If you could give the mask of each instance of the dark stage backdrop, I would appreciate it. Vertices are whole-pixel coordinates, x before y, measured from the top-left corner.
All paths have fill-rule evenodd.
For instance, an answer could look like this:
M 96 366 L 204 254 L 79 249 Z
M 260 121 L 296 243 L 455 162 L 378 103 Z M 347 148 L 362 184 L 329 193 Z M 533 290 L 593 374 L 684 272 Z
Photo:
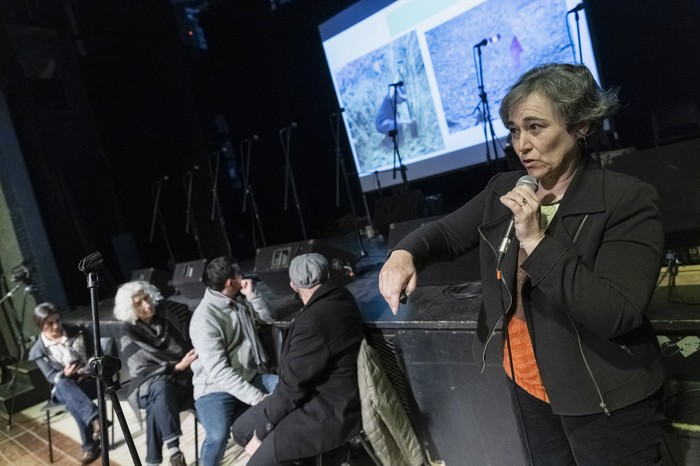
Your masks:
M 76 201 L 71 206 L 78 220 L 67 230 L 55 219 L 49 227 L 59 268 L 72 303 L 87 298 L 82 277 L 74 271 L 78 260 L 98 246 L 109 260 L 105 265 L 112 284 L 128 278 L 128 268 L 155 267 L 172 270 L 175 263 L 232 252 L 242 258 L 254 257 L 256 247 L 264 246 L 248 209 L 244 214 L 239 141 L 257 134 L 251 153 L 250 179 L 267 245 L 303 240 L 298 212 L 291 201 L 285 211 L 285 171 L 279 131 L 293 122 L 298 123 L 290 138 L 290 160 L 299 196 L 299 206 L 309 239 L 348 227 L 349 203 L 342 184 L 337 206 L 336 152 L 328 116 L 338 107 L 316 27 L 353 3 L 348 0 L 294 0 L 271 11 L 269 1 L 210 1 L 196 16 L 208 49 L 197 49 L 176 13 L 184 8 L 166 0 L 150 2 L 98 0 L 69 2 L 73 17 L 68 18 L 64 4 L 5 0 L 0 3 L 0 19 L 7 28 L 46 28 L 57 32 L 76 66 L 63 78 L 71 81 L 70 89 L 82 89 L 85 104 L 78 119 L 91 128 L 87 137 L 56 135 L 38 150 L 30 132 L 21 143 L 34 185 L 59 186 Z M 617 139 L 611 136 L 613 146 L 646 149 L 653 144 L 649 113 L 662 106 L 681 101 L 700 101 L 700 42 L 697 38 L 700 10 L 699 1 L 592 0 L 585 3 L 604 86 L 620 86 L 624 107 L 614 121 Z M 442 213 L 452 210 L 483 188 L 491 171 L 478 167 L 411 183 L 410 189 L 420 189 L 426 197 L 440 193 Z M 149 242 L 156 180 L 161 180 L 160 213 L 153 240 Z M 366 215 L 357 180 L 350 172 L 351 193 L 359 216 Z M 57 212 L 55 196 L 47 188 L 39 200 L 41 212 Z M 65 112 L 41 117 L 48 128 L 67 127 Z M 340 149 L 347 167 L 353 167 L 345 134 L 341 130 Z M 199 242 L 185 222 L 189 212 L 198 223 Z M 379 196 L 389 195 L 383 190 L 366 195 L 370 211 Z M 213 188 L 222 208 L 212 216 Z M 187 193 L 188 172 L 192 173 L 192 194 Z M 76 156 L 71 156 L 81 140 L 88 139 Z M 37 95 L 17 95 L 15 99 L 37 99 Z M 49 97 L 56 89 L 39 87 Z M 218 159 L 221 163 L 217 178 L 213 177 Z

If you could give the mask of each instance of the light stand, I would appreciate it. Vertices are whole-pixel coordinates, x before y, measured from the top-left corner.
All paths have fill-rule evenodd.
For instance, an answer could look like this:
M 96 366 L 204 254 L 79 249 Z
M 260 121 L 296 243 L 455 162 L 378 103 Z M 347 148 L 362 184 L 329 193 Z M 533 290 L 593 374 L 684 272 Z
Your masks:
M 107 423 L 105 404 L 105 397 L 104 378 L 111 380 L 121 367 L 121 363 L 118 359 L 111 356 L 103 356 L 100 331 L 98 305 L 98 296 L 99 278 L 96 271 L 97 267 L 103 262 L 103 257 L 98 251 L 84 258 L 79 262 L 78 269 L 87 276 L 87 287 L 90 292 L 91 301 L 93 340 L 95 352 L 95 357 L 89 361 L 89 371 L 96 381 L 96 387 L 99 417 L 102 433 L 100 437 L 103 466 L 109 466 L 109 451 Z M 142 466 L 127 425 L 118 399 L 115 392 L 119 387 L 116 381 L 116 386 L 111 384 L 110 389 L 111 399 L 135 466 Z
M 190 227 L 198 249 L 200 259 L 204 258 L 202 250 L 198 227 L 196 220 L 193 215 L 192 202 L 192 193 L 194 172 L 199 170 L 199 166 L 195 165 L 192 169 L 185 172 L 183 179 L 183 183 L 186 195 L 186 224 L 185 233 L 189 235 Z
M 486 159 L 493 175 L 497 172 L 497 167 L 498 153 L 496 143 L 496 137 L 491 118 L 487 95 L 484 84 L 481 47 L 487 45 L 488 40 L 484 39 L 473 47 L 473 54 L 476 50 L 476 56 L 475 60 L 477 69 L 477 80 L 478 86 L 482 120 L 486 151 Z M 494 153 L 494 159 L 491 158 L 491 153 L 489 145 L 489 130 Z M 495 36 L 499 38 L 500 36 Z
M 357 218 L 357 214 L 354 203 L 351 191 L 347 172 L 342 153 L 340 149 L 340 132 L 339 128 L 340 116 L 344 109 L 330 113 L 330 124 L 334 139 L 336 164 L 336 207 L 340 206 L 340 198 L 339 189 L 341 172 L 344 179 L 346 192 L 351 210 L 355 231 L 357 235 L 359 248 L 359 256 L 364 257 L 368 255 L 364 247 Z M 368 212 L 368 221 L 370 220 Z
M 391 98 L 393 117 L 393 129 L 388 133 L 392 140 L 393 144 L 393 179 L 396 179 L 397 161 L 401 175 L 406 200 L 411 217 L 413 217 L 415 213 L 410 198 L 408 182 L 406 173 L 407 168 L 402 161 L 399 149 L 397 111 L 398 104 L 397 97 L 398 99 L 397 89 L 403 86 L 403 80 L 396 83 L 389 84 L 389 87 L 393 89 L 393 95 L 389 98 Z
M 297 123 L 293 122 L 290 125 L 283 128 L 279 131 L 280 140 L 285 157 L 285 186 L 284 209 L 286 211 L 288 207 L 288 193 L 291 185 L 292 192 L 301 227 L 303 239 L 306 240 L 308 239 L 299 201 L 295 182 L 291 167 L 290 156 L 290 146 L 291 130 L 297 127 Z
M 16 348 L 18 352 L 17 362 L 15 364 L 13 372 L 9 382 L 10 404 L 8 411 L 8 430 L 12 428 L 13 416 L 16 397 L 16 386 L 17 376 L 20 366 L 25 361 L 26 353 L 24 334 L 23 330 L 24 326 L 24 316 L 26 309 L 26 293 L 30 293 L 34 290 L 30 280 L 30 269 L 22 263 L 12 269 L 12 281 L 17 283 L 7 294 L 0 299 L 0 307 L 7 300 L 14 295 L 17 290 L 23 286 L 25 293 L 23 297 L 21 312 L 22 319 L 18 319 L 16 315 L 11 316 L 17 331 L 16 340 Z
M 176 263 L 173 251 L 171 247 L 168 234 L 162 216 L 159 206 L 162 187 L 162 183 L 169 180 L 169 176 L 163 176 L 154 182 L 151 188 L 151 193 L 154 200 L 153 212 L 151 221 L 151 225 L 149 237 L 149 243 L 153 243 L 156 222 L 158 222 L 172 265 Z
M 254 197 L 253 191 L 250 182 L 250 161 L 253 141 L 259 140 L 257 134 L 249 138 L 245 139 L 240 143 L 241 163 L 241 167 L 243 175 L 243 180 L 244 192 L 242 208 L 242 213 L 246 213 L 247 205 L 247 200 L 250 199 L 252 220 L 253 244 L 257 250 L 256 225 L 259 232 L 262 242 L 264 248 L 267 244 L 259 214 L 258 207 Z

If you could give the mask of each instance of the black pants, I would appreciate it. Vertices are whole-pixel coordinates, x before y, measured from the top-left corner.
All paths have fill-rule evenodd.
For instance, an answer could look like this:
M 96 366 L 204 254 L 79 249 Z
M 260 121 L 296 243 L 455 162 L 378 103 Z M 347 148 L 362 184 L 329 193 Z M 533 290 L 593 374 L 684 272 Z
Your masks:
M 660 446 L 663 440 L 663 424 L 666 419 L 662 407 L 663 388 L 642 401 L 616 411 L 608 416 L 603 413 L 581 416 L 565 416 L 552 413 L 551 406 L 530 395 L 508 379 L 513 407 L 526 457 L 528 446 L 532 458 L 533 466 L 566 466 L 570 465 L 587 466 L 644 466 L 661 464 Z M 527 435 L 524 434 L 520 421 L 520 410 Z

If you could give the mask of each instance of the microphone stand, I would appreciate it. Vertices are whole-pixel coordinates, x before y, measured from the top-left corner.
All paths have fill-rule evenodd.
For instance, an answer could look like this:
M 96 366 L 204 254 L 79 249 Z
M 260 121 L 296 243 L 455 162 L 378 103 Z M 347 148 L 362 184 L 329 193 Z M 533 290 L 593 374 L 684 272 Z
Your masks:
M 195 166 L 192 170 L 188 170 L 183 177 L 183 182 L 186 194 L 186 225 L 185 232 L 187 235 L 190 231 L 190 227 L 192 229 L 192 233 L 196 242 L 200 258 L 203 259 L 204 257 L 201 246 L 200 238 L 197 223 L 193 215 L 192 202 L 193 176 L 194 171 L 198 170 L 199 166 Z
M 241 163 L 243 174 L 244 196 L 243 195 L 242 213 L 246 213 L 248 197 L 250 198 L 252 222 L 253 244 L 257 250 L 256 225 L 259 232 L 262 242 L 263 247 L 267 246 L 257 204 L 255 200 L 250 180 L 250 162 L 252 147 L 252 142 L 258 138 L 255 136 L 244 140 L 240 143 Z M 242 149 L 244 144 L 247 146 L 245 151 Z
M 157 220 L 172 264 L 176 263 L 173 251 L 171 247 L 168 234 L 162 216 L 159 206 L 162 187 L 162 182 L 168 179 L 166 177 L 162 177 L 153 184 L 151 188 L 151 193 L 154 200 L 153 212 L 151 221 L 151 225 L 149 237 L 149 243 L 153 243 L 156 222 Z
M 280 130 L 279 134 L 281 143 L 285 157 L 285 187 L 284 210 L 286 211 L 288 207 L 288 193 L 290 185 L 294 198 L 295 204 L 301 227 L 303 239 L 308 240 L 307 235 L 298 197 L 297 191 L 290 161 L 290 143 L 291 129 L 297 125 L 293 124 Z
M 393 179 L 396 179 L 397 163 L 398 162 L 405 194 L 406 200 L 411 217 L 415 215 L 413 207 L 410 198 L 408 182 L 406 173 L 407 167 L 403 164 L 399 150 L 398 137 L 397 106 L 398 108 L 397 93 L 398 84 L 390 84 L 389 86 L 393 88 L 393 99 L 391 99 L 393 115 L 393 129 L 389 131 L 389 135 L 392 139 L 393 145 Z
M 104 380 L 108 374 L 110 379 L 121 369 L 121 363 L 118 359 L 111 356 L 104 356 L 102 352 L 98 306 L 98 297 L 99 277 L 96 271 L 97 267 L 103 262 L 103 257 L 99 252 L 95 252 L 79 261 L 78 269 L 87 276 L 87 287 L 90 291 L 92 319 L 93 343 L 96 356 L 89 361 L 89 373 L 96 381 L 99 418 L 101 429 L 101 434 L 100 438 L 102 455 L 102 466 L 109 466 L 109 451 L 107 422 L 105 406 L 105 393 Z M 110 386 L 109 391 L 113 405 L 135 466 L 142 466 L 117 396 L 115 392 L 119 387 L 119 383 L 115 382 L 116 386 Z
M 339 193 L 340 181 L 339 175 L 342 172 L 345 184 L 346 192 L 351 210 L 354 225 L 357 236 L 359 248 L 359 256 L 364 257 L 368 255 L 364 247 L 357 218 L 357 214 L 354 203 L 351 191 L 347 172 L 342 153 L 340 149 L 340 132 L 339 128 L 340 116 L 343 110 L 332 112 L 330 116 L 330 124 L 334 139 L 335 154 L 336 160 L 336 207 L 340 206 L 340 197 Z
M 498 154 L 496 143 L 496 137 L 492 122 L 488 100 L 484 85 L 482 60 L 481 43 L 474 46 L 474 48 L 477 52 L 477 78 L 481 110 L 481 114 L 485 141 L 487 162 L 491 169 L 491 173 L 495 174 L 497 170 L 497 166 L 494 165 L 494 160 L 492 160 L 489 145 L 489 128 L 491 135 L 491 142 L 493 145 L 494 157 L 497 162 Z
M 208 160 L 210 171 L 212 178 L 212 203 L 210 220 L 214 222 L 217 212 L 218 214 L 218 220 L 220 228 L 226 244 L 228 255 L 231 255 L 231 249 L 225 225 L 225 220 L 222 214 L 221 208 L 218 195 L 218 181 L 220 169 L 220 151 L 214 151 L 213 153 L 215 160 L 215 166 L 212 174 L 211 164 L 208 158 Z M 222 151 L 226 151 L 225 147 Z
M 577 38 L 579 53 L 579 63 L 582 64 L 583 62 L 582 53 L 581 36 L 580 32 L 579 15 L 579 10 L 575 9 L 574 13 L 575 25 L 576 23 Z

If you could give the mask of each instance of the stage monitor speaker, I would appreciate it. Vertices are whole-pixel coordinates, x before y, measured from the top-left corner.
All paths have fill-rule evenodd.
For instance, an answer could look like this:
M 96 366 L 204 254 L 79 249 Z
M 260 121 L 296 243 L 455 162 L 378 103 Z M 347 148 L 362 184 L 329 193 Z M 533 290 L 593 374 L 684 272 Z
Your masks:
M 292 259 L 298 255 L 309 253 L 318 253 L 322 255 L 328 260 L 330 268 L 330 282 L 341 286 L 353 281 L 356 258 L 352 253 L 329 246 L 314 239 L 302 241 L 261 248 L 257 249 L 254 272 L 273 293 L 281 295 L 292 293 L 289 283 L 288 268 Z
M 173 274 L 172 285 L 179 293 L 189 298 L 203 298 L 206 288 L 205 273 L 207 262 L 206 258 L 176 264 Z
M 150 283 L 157 287 L 165 299 L 166 298 L 173 295 L 175 291 L 171 284 L 171 274 L 165 270 L 153 268 L 146 268 L 142 269 L 137 269 L 132 271 L 130 281 L 145 281 Z
M 434 264 L 427 267 L 422 271 L 418 273 L 418 286 L 456 284 L 460 283 L 480 281 L 478 247 L 464 255 L 451 261 Z M 430 222 L 440 219 L 443 215 L 428 217 L 403 222 L 393 223 L 389 226 L 388 247 L 390 250 L 402 239 L 409 233 Z

